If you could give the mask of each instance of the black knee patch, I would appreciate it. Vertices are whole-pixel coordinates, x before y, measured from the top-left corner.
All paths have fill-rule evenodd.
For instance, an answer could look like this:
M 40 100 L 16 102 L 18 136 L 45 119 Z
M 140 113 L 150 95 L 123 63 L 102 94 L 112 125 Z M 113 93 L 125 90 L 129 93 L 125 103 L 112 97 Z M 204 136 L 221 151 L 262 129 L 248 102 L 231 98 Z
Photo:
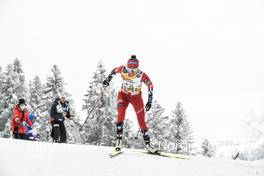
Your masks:
M 117 130 L 117 135 L 121 135 L 123 132 L 123 123 L 118 123 L 116 124 Z

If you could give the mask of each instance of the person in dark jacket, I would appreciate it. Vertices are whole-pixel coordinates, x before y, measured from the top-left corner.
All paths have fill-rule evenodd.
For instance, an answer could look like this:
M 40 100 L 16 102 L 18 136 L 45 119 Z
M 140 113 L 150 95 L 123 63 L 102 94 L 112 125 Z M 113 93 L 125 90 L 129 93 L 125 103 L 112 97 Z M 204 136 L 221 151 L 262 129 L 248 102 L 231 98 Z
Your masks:
M 59 143 L 66 143 L 67 139 L 65 126 L 64 124 L 65 118 L 71 119 L 69 103 L 70 102 L 66 101 L 66 97 L 63 95 L 55 99 L 54 103 L 52 105 L 50 115 L 50 120 L 52 127 L 51 137 L 52 137 L 54 142 Z

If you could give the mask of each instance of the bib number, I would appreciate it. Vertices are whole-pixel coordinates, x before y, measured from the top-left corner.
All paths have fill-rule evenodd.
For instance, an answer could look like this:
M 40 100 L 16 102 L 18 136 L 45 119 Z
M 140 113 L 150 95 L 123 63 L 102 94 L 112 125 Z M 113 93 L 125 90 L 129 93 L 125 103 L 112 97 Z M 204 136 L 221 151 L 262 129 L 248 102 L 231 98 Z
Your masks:
M 140 88 L 139 87 L 134 85 L 134 84 L 126 82 L 124 85 L 124 91 L 130 93 L 136 93 L 136 94 L 140 93 Z

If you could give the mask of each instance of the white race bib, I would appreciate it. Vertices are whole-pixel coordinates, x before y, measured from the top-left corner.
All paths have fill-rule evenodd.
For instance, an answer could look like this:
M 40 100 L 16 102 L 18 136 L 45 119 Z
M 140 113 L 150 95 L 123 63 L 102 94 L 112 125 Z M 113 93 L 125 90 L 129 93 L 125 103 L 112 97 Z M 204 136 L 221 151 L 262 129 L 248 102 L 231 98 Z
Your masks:
M 122 73 L 123 82 L 122 83 L 122 91 L 126 92 L 124 93 L 129 93 L 133 95 L 136 95 L 140 93 L 141 92 L 142 82 L 141 84 L 142 74 L 143 76 L 142 72 L 140 72 L 135 76 L 131 77 L 126 73 Z

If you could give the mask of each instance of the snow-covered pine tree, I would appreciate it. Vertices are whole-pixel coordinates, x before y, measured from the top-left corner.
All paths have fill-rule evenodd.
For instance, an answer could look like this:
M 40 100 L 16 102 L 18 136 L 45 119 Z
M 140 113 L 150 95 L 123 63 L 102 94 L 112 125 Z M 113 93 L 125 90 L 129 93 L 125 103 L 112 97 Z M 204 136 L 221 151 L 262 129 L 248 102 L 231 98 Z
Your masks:
M 30 81 L 29 88 L 29 99 L 28 104 L 30 105 L 31 111 L 32 112 L 39 117 L 41 115 L 42 109 L 41 109 L 43 102 L 42 104 L 43 92 L 44 86 L 43 86 L 39 77 L 37 76 L 36 75 L 33 79 L 33 81 Z
M 255 141 L 259 141 L 259 139 L 264 138 L 264 127 L 263 129 L 264 123 L 264 114 L 258 116 L 252 112 L 249 115 L 249 119 L 245 121 L 245 126 L 247 129 L 247 138 L 249 138 L 249 141 L 253 142 Z
M 60 94 L 66 93 L 64 92 L 64 88 L 65 82 L 64 84 L 63 78 L 59 69 L 57 65 L 53 65 L 51 69 L 52 75 L 47 77 L 47 79 L 45 89 L 44 91 L 46 95 L 49 95 L 49 97 L 52 101 L 53 100 Z
M 0 91 L 2 88 L 2 86 L 4 79 L 3 71 L 1 65 L 0 68 Z M 0 97 L 1 99 L 1 94 Z
M 13 63 L 8 65 L 5 72 L 4 71 L 4 76 L 1 87 L 1 90 L 0 95 L 1 93 L 0 105 L 1 109 L 0 110 L 0 131 L 4 130 L 6 123 L 10 123 L 10 120 L 12 115 L 12 111 L 14 107 L 18 102 L 18 99 L 21 98 L 27 99 L 27 88 L 26 86 L 24 73 L 23 71 L 21 62 L 16 58 Z
M 70 105 L 71 119 L 73 119 L 74 120 L 70 120 L 66 118 L 64 123 L 66 128 L 67 136 L 68 139 L 67 139 L 69 143 L 81 143 L 82 141 L 81 136 L 79 130 L 80 125 L 80 121 L 79 116 L 75 109 L 75 105 L 74 101 L 68 93 L 67 101 L 69 101 Z
M 151 110 L 147 113 L 146 118 L 146 122 L 148 126 L 151 138 L 152 143 L 159 145 L 163 143 L 165 140 L 169 138 L 169 130 L 168 126 L 169 122 L 169 118 L 168 116 L 164 116 L 163 114 L 165 110 L 156 100 L 153 102 Z M 166 148 L 161 148 L 162 150 L 166 150 Z
M 22 65 L 21 61 L 16 58 L 13 63 L 13 72 L 17 74 L 17 77 L 13 77 L 15 80 L 16 78 L 17 83 L 18 83 L 16 87 L 16 91 L 18 92 L 17 95 L 18 98 L 23 98 L 27 99 L 28 91 L 26 84 L 24 73 L 22 66 Z
M 135 141 L 134 137 L 135 139 L 133 128 L 133 121 L 132 121 L 129 119 L 125 119 L 124 123 L 123 132 L 123 138 L 122 136 L 123 145 L 128 148 L 132 148 L 134 147 L 138 148 L 139 147 L 135 146 L 136 145 Z M 143 148 L 143 145 L 142 146 Z
M 2 72 L 2 68 L 0 65 L 0 92 L 2 92 L 2 87 L 4 79 L 4 76 Z M 3 106 L 2 108 L 3 104 L 4 103 L 1 103 L 3 98 L 1 93 L 0 96 L 0 115 L 2 111 L 3 111 Z M 1 136 L 5 135 L 4 134 L 3 129 L 4 127 L 1 125 L 0 126 L 0 132 L 3 133 Z M 4 124 L 5 124 L 4 119 L 0 116 L 0 124 Z
M 90 144 L 97 145 L 112 146 L 114 139 L 115 135 L 114 118 L 116 116 L 115 107 L 116 102 L 115 101 L 115 94 L 116 94 L 115 90 L 110 88 L 106 90 L 102 87 L 102 83 L 106 76 L 106 71 L 103 66 L 102 61 L 100 61 L 90 83 L 89 84 L 89 88 L 84 96 L 84 101 L 83 110 L 87 111 L 87 116 L 92 111 L 93 111 L 90 116 L 83 128 L 82 138 L 84 143 L 88 143 Z
M 1 65 L 0 68 L 0 92 L 1 93 L 3 92 L 2 91 L 4 80 L 4 76 L 3 71 Z M 1 113 L 3 109 L 2 105 L 4 104 L 1 104 L 3 98 L 2 94 L 1 94 L 0 94 L 0 114 Z M 0 120 L 1 122 L 1 118 L 0 116 Z
M 247 149 L 244 149 L 244 151 L 241 151 L 238 157 L 239 159 L 246 160 L 253 160 L 264 159 L 264 114 L 258 115 L 254 114 L 256 113 L 251 112 L 249 115 L 248 119 L 245 122 L 245 127 L 246 131 L 245 138 L 247 141 Z
M 30 113 L 34 113 L 32 114 L 36 115 L 36 119 L 35 123 L 33 127 L 38 133 L 40 136 L 40 141 L 46 141 L 48 134 L 46 129 L 47 127 L 48 126 L 44 125 L 48 123 L 47 118 L 47 114 L 48 112 L 46 110 L 45 101 L 43 101 L 44 90 L 44 86 L 41 82 L 40 78 L 37 76 L 35 76 L 31 82 L 30 80 L 29 87 L 29 101 L 28 103 L 30 107 Z
M 169 123 L 170 135 L 169 133 L 170 139 L 170 141 L 174 143 L 175 145 L 175 147 L 173 151 L 171 152 L 180 153 L 189 154 L 191 149 L 191 146 L 193 142 L 192 132 L 191 127 L 187 119 L 187 117 L 183 108 L 182 104 L 179 102 L 178 102 L 175 108 L 172 112 L 171 119 Z
M 212 157 L 214 155 L 215 151 L 214 147 L 211 145 L 208 139 L 204 139 L 203 143 L 202 141 L 202 147 L 201 145 L 202 150 L 201 154 L 204 156 L 208 157 Z

